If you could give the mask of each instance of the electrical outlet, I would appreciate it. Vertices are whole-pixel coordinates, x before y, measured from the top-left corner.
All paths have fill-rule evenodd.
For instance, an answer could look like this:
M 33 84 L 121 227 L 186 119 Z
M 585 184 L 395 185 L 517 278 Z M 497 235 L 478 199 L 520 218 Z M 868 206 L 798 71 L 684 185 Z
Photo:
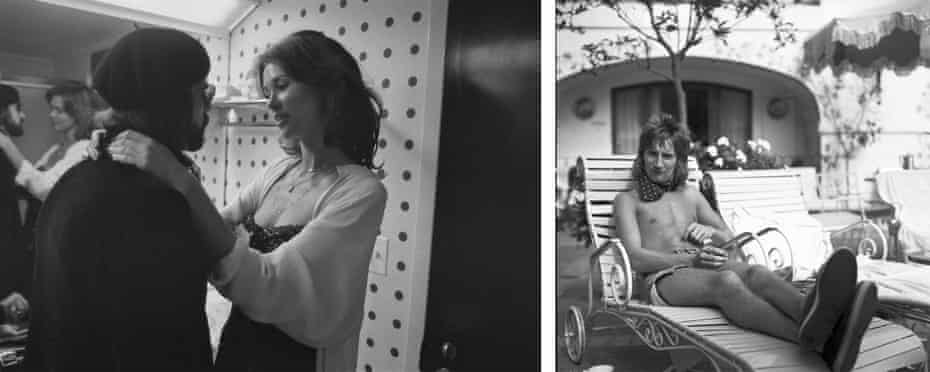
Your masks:
M 387 276 L 388 249 L 389 243 L 389 239 L 381 236 L 377 236 L 370 263 L 369 272 Z

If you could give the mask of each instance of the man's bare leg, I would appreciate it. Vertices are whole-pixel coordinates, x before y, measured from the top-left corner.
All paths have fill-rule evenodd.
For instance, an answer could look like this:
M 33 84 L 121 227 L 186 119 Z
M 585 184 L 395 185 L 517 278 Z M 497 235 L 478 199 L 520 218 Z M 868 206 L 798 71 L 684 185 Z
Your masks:
M 796 343 L 798 342 L 798 327 L 797 323 L 767 301 L 757 295 L 744 284 L 742 278 L 732 271 L 721 271 L 690 268 L 685 268 L 663 278 L 657 284 L 660 294 L 669 304 L 677 306 L 713 306 L 719 308 L 730 321 L 739 326 L 757 331 Z
M 734 271 L 752 292 L 766 300 L 796 322 L 796 325 L 801 323 L 803 316 L 803 307 L 804 297 L 799 290 L 764 266 L 760 265 L 752 265 L 737 261 L 728 261 L 721 269 Z

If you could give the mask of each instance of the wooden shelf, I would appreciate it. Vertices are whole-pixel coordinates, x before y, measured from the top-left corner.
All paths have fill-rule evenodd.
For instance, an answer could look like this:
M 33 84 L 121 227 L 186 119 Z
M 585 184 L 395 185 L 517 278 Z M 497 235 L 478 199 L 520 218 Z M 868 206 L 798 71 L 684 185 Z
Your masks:
M 259 115 L 256 111 L 267 111 L 268 99 L 254 99 L 236 98 L 219 101 L 212 102 L 212 109 L 228 110 L 221 113 L 224 115 L 223 126 L 230 126 L 267 127 L 277 127 L 273 121 L 263 120 L 254 122 L 250 120 L 246 121 L 245 119 Z M 234 123 L 230 121 L 231 115 L 240 119 Z M 261 115 L 262 116 L 267 116 L 267 112 Z
M 222 120 L 223 126 L 244 127 L 276 127 L 274 121 L 266 120 L 260 120 L 254 121 L 245 119 L 258 116 L 267 117 L 268 103 L 268 99 L 257 99 L 236 98 L 219 101 L 214 101 L 211 108 L 221 110 Z M 230 121 L 233 117 L 238 118 L 238 121 Z
M 230 99 L 232 100 L 218 101 L 214 101 L 211 106 L 217 108 L 234 109 L 262 110 L 267 109 L 268 99 Z

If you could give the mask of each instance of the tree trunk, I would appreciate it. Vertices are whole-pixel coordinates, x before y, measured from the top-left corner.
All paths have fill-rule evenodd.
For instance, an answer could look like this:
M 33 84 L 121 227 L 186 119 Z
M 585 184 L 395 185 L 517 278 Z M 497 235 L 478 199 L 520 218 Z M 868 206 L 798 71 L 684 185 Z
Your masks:
M 677 99 L 678 117 L 681 124 L 687 128 L 689 128 L 687 118 L 687 105 L 686 96 L 680 74 L 680 70 L 679 61 L 677 56 L 672 56 L 671 61 L 671 72 L 673 80 L 672 82 L 676 95 Z
M 850 168 L 851 154 L 847 154 L 844 158 L 845 162 L 845 172 L 844 176 L 845 180 L 845 189 L 842 196 L 850 196 L 851 187 L 850 189 L 851 184 L 850 179 L 851 179 Z M 849 203 L 848 198 L 846 202 Z

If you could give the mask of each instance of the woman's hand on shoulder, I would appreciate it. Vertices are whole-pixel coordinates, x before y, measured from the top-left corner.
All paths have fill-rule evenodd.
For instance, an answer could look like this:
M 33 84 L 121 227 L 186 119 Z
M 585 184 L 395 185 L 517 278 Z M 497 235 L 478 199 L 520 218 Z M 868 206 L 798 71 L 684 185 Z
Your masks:
M 114 161 L 135 166 L 154 175 L 175 189 L 183 192 L 193 178 L 167 147 L 140 133 L 132 130 L 127 130 L 114 137 L 107 150 Z

